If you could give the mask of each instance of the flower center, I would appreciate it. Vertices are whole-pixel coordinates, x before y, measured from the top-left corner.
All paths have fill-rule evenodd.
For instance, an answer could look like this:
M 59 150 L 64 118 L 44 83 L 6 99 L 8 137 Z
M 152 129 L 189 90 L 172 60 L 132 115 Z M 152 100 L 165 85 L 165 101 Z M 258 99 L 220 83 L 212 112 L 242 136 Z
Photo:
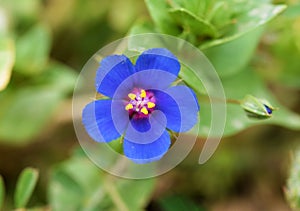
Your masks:
M 135 118 L 141 118 L 146 117 L 154 110 L 155 104 L 155 98 L 153 93 L 149 91 L 145 91 L 144 89 L 135 89 L 130 93 L 128 95 L 128 102 L 125 107 L 125 111 L 126 109 L 129 113 L 130 118 L 134 117 Z

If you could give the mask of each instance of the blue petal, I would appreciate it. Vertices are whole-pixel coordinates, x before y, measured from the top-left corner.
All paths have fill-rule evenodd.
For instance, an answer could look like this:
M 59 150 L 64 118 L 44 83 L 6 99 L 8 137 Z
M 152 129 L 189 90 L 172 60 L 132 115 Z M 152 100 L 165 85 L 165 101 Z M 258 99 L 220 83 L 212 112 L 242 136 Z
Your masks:
M 123 143 L 125 157 L 126 156 L 127 157 L 136 163 L 142 164 L 151 162 L 156 161 L 162 158 L 162 157 L 168 150 L 171 144 L 170 137 L 167 131 L 163 131 L 165 132 L 155 141 L 151 143 L 147 144 L 139 144 L 131 142 L 125 139 L 124 140 L 124 145 Z
M 189 130 L 197 123 L 198 119 L 199 104 L 195 97 L 196 96 L 191 89 L 186 86 L 175 86 L 169 88 L 163 92 L 156 90 L 153 91 L 155 96 L 156 102 L 156 109 L 160 110 L 166 115 L 167 121 L 167 128 L 168 128 L 176 132 L 185 132 Z
M 127 122 L 123 118 L 114 120 L 119 124 L 118 130 L 115 128 L 113 119 L 111 115 L 111 110 L 112 100 L 97 100 L 99 101 L 94 101 L 88 104 L 83 110 L 82 117 L 82 121 L 85 128 L 87 132 L 91 138 L 98 142 L 109 142 L 116 139 L 120 137 L 123 132 L 128 124 L 129 118 Z M 121 111 L 123 109 L 118 109 Z
M 134 143 L 141 144 L 149 144 L 157 140 L 165 131 L 167 123 L 167 120 L 165 116 L 162 111 L 155 110 L 150 114 L 148 118 L 144 118 L 138 119 L 133 118 L 130 120 L 131 124 L 128 124 L 124 138 L 129 141 Z
M 134 118 L 130 120 L 131 124 L 132 124 L 133 128 L 140 132 L 147 132 L 151 127 L 149 120 L 149 118 L 145 117 L 147 118 L 134 119 Z
M 135 65 L 136 71 L 140 71 L 145 70 L 154 69 L 166 71 L 176 76 L 178 76 L 178 74 L 180 70 L 180 64 L 177 58 L 168 50 L 164 48 L 154 48 L 143 52 L 138 58 Z
M 108 56 L 104 58 L 101 62 L 96 74 L 96 78 L 95 85 L 97 92 L 110 97 L 113 97 L 114 94 L 119 85 L 127 78 L 131 75 L 135 73 L 134 67 L 130 60 L 125 56 L 123 55 L 111 55 L 113 56 Z
M 134 86 L 136 87 L 140 87 L 144 89 L 163 89 L 163 90 L 169 87 L 173 81 L 177 78 L 177 76 L 166 71 L 162 70 L 161 70 L 149 69 L 151 70 L 146 70 L 138 72 L 133 75 L 134 79 Z

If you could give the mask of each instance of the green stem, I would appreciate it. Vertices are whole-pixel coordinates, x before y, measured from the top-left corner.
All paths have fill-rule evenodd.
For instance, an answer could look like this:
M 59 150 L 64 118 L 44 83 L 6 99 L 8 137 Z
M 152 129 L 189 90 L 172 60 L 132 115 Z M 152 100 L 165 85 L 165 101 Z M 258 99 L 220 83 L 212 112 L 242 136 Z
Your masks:
M 232 99 L 223 99 L 214 97 L 210 97 L 206 95 L 203 95 L 199 96 L 198 94 L 198 97 L 199 99 L 207 102 L 218 103 L 225 102 L 231 104 L 235 104 L 240 105 L 241 103 L 241 101 L 240 100 Z
M 115 185 L 115 181 L 114 183 L 112 176 L 108 175 L 107 178 L 104 183 L 104 187 L 115 205 L 116 205 L 117 210 L 128 211 L 129 211 L 129 209 L 126 205 L 122 199 L 122 198 L 119 193 Z
M 240 100 L 232 99 L 226 99 L 226 103 L 233 104 L 235 104 L 240 105 L 241 103 L 241 101 Z

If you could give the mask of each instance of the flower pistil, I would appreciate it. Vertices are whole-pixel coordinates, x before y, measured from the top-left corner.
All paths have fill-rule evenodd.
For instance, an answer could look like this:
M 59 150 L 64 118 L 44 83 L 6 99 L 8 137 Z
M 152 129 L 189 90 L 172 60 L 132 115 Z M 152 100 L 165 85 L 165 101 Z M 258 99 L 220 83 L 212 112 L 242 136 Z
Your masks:
M 140 118 L 147 117 L 154 109 L 156 105 L 155 104 L 155 99 L 154 95 L 151 91 L 147 91 L 143 89 L 134 89 L 133 91 L 128 94 L 128 98 L 129 98 L 127 103 L 125 106 L 125 111 L 126 109 L 129 113 L 129 115 L 132 119 L 132 117 L 136 118 Z

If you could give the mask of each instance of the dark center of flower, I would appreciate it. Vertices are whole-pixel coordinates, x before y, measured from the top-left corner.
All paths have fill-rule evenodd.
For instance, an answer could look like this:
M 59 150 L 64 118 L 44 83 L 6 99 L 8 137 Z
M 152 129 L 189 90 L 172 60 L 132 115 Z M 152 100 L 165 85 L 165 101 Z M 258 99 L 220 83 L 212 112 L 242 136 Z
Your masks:
M 154 110 L 155 104 L 155 98 L 153 93 L 149 91 L 145 91 L 144 89 L 135 89 L 130 93 L 128 95 L 128 102 L 125 107 L 125 111 L 126 109 L 129 113 L 130 118 L 141 118 L 146 117 Z

